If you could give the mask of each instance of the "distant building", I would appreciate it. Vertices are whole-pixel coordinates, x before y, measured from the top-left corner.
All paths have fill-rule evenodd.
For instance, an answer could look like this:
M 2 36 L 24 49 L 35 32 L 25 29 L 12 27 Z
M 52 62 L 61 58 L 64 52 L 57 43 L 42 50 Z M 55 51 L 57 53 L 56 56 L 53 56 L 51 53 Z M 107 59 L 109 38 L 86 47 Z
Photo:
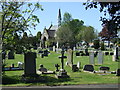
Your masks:
M 47 48 L 48 47 L 48 43 L 47 45 L 48 42 L 50 46 L 55 46 L 56 44 L 55 40 L 56 34 L 56 30 L 57 32 L 58 26 L 56 25 L 52 25 L 51 23 L 51 25 L 47 30 L 45 27 L 42 35 L 41 38 L 41 47 L 43 48 Z
M 52 23 L 48 29 L 45 28 L 47 27 L 44 28 L 43 33 L 41 37 L 41 42 L 40 46 L 43 48 L 47 48 L 48 46 L 53 47 L 51 46 L 56 46 L 58 49 L 58 43 L 56 40 L 55 42 L 56 32 L 58 29 L 58 28 L 61 24 L 61 19 L 62 21 L 61 15 L 61 11 L 59 8 L 58 17 L 58 25 L 52 25 Z

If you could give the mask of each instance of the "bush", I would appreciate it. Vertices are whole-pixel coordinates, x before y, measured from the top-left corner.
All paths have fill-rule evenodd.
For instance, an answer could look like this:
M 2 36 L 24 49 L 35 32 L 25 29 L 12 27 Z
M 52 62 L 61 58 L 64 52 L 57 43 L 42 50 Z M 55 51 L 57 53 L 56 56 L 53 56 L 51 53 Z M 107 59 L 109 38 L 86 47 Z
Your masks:
M 97 40 L 94 40 L 94 48 L 97 49 L 100 47 L 99 39 L 95 39 Z

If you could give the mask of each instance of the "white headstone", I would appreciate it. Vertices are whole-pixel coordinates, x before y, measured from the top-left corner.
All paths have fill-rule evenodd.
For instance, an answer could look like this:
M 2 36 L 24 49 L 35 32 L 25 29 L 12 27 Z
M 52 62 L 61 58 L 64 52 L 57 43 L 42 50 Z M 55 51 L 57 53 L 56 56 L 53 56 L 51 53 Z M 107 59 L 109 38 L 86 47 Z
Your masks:
M 91 64 L 95 64 L 94 57 L 94 52 L 90 52 L 89 59 L 89 63 Z
M 53 51 L 55 52 L 55 48 L 56 49 L 54 45 L 53 47 Z
M 78 60 L 77 66 L 79 70 L 80 68 L 80 62 Z
M 20 69 L 24 69 L 24 63 L 20 62 L 18 62 L 18 66 Z
M 73 47 L 73 51 L 77 50 L 75 49 L 77 48 Z
M 103 64 L 103 53 L 104 52 L 100 51 L 98 53 L 98 64 Z

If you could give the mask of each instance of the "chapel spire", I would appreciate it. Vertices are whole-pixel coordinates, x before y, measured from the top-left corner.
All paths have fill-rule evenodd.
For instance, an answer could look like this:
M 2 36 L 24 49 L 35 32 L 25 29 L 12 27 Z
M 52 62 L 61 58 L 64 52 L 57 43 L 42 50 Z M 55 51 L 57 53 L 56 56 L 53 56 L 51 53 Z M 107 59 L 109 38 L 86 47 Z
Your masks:
M 61 24 L 61 19 L 62 21 L 61 14 L 61 10 L 59 8 L 58 19 L 58 28 Z

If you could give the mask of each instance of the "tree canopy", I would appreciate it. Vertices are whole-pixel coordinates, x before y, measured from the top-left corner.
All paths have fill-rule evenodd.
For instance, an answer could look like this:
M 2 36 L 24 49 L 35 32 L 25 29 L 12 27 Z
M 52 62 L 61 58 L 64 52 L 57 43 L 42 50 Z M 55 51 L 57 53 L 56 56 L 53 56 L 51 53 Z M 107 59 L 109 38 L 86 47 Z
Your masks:
M 40 23 L 39 18 L 33 13 L 37 10 L 43 10 L 40 4 L 38 3 L 36 3 L 32 4 L 34 3 L 24 2 L 1 2 L 0 4 L 2 8 L 1 11 L 2 9 L 2 16 L 1 14 L 2 21 L 1 19 L 2 25 L 2 41 L 4 44 L 8 44 L 8 43 L 12 44 L 13 42 L 11 41 L 15 41 L 13 39 L 14 34 L 16 34 L 16 32 L 19 36 L 27 30 L 30 30 L 30 28 L 36 29 L 35 28 L 38 22 L 39 23 Z
M 119 17 L 120 13 L 120 7 L 119 9 L 120 5 L 120 4 L 117 0 L 117 3 L 116 1 L 112 2 L 101 2 L 98 0 L 93 0 L 92 2 L 89 0 L 85 3 L 83 4 L 87 6 L 85 7 L 87 11 L 88 8 L 92 9 L 90 8 L 99 8 L 99 11 L 104 13 L 104 16 L 99 18 L 101 19 L 100 20 L 103 22 L 102 25 L 105 25 L 107 22 L 108 26 L 108 31 L 112 33 L 116 33 L 117 36 L 117 32 L 120 28 L 120 15 Z M 100 8 L 97 6 L 100 5 Z

